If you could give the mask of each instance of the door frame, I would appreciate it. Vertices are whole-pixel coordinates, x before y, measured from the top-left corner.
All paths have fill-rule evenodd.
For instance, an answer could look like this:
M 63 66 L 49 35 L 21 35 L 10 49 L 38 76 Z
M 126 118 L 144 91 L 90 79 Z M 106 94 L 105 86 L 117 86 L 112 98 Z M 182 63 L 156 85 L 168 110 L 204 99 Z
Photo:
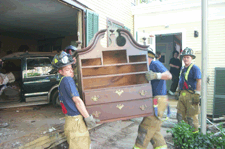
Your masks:
M 166 30 L 154 31 L 149 33 L 150 35 L 154 35 L 155 40 L 153 41 L 155 42 L 154 47 L 154 51 L 156 48 L 156 35 L 165 34 L 171 34 L 182 33 L 182 48 L 183 50 L 186 46 L 186 29 L 182 29 L 184 28 L 180 29 L 176 29 Z

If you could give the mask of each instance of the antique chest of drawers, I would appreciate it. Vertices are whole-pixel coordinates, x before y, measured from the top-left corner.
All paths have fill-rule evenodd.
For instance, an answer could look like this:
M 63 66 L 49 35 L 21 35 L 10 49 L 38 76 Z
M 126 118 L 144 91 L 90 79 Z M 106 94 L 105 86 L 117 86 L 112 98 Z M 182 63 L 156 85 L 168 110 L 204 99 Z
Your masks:
M 153 115 L 152 98 L 152 90 L 150 82 L 145 79 L 145 74 L 149 69 L 147 51 L 148 46 L 141 45 L 135 42 L 135 41 L 129 32 L 123 29 L 118 29 L 119 36 L 115 37 L 112 30 L 110 36 L 111 44 L 107 47 L 103 47 L 100 42 L 107 30 L 102 30 L 95 34 L 91 44 L 87 47 L 78 51 L 78 81 L 79 91 L 82 98 L 83 99 L 89 113 L 103 122 L 128 119 L 145 116 Z

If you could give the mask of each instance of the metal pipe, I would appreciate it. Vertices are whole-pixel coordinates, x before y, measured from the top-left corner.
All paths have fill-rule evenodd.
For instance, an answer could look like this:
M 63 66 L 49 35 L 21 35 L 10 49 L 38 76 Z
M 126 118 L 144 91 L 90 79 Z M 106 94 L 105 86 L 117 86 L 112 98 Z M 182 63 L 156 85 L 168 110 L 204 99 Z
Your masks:
M 212 125 L 218 130 L 225 135 L 220 129 L 221 128 L 219 128 L 213 123 L 209 120 L 207 119 L 208 122 Z
M 201 25 L 202 29 L 202 50 L 202 64 L 201 62 L 202 68 L 202 73 L 201 90 L 202 99 L 201 104 L 201 132 L 204 134 L 206 134 L 206 118 L 207 112 L 206 114 L 207 102 L 207 54 L 208 56 L 207 47 L 207 10 L 208 0 L 203 0 L 201 1 L 202 3 L 201 9 L 202 11 L 202 21 Z

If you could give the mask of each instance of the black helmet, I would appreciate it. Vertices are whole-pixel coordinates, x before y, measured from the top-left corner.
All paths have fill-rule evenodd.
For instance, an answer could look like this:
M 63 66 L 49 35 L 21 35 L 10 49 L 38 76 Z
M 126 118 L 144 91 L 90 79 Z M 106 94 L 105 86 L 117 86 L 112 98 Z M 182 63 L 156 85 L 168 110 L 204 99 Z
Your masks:
M 74 46 L 70 45 L 65 48 L 65 52 L 71 55 L 74 55 L 76 52 L 77 48 Z
M 148 57 L 155 58 L 155 53 L 154 53 L 152 48 L 148 47 Z
M 74 61 L 71 55 L 66 53 L 67 52 L 62 51 L 60 54 L 56 54 L 53 59 L 51 65 L 52 63 L 52 67 L 55 69 L 57 69 L 68 65 L 73 63 Z
M 194 59 L 197 57 L 192 53 L 194 53 L 192 49 L 187 47 L 182 51 L 182 52 L 180 56 L 181 56 L 182 59 L 184 55 L 185 57 L 186 55 L 190 56 Z

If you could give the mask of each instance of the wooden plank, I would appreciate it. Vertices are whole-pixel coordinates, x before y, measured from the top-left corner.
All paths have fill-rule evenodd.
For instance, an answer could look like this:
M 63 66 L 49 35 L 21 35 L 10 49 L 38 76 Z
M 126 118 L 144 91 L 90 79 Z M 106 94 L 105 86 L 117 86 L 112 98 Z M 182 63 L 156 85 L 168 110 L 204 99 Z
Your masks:
M 82 66 L 88 66 L 101 65 L 101 58 L 95 58 L 91 59 L 83 59 L 81 60 L 82 64 Z
M 107 77 L 103 78 L 104 77 L 99 78 L 95 78 L 83 79 L 83 82 L 84 90 L 91 89 L 105 88 L 110 87 L 116 87 L 117 85 L 118 89 L 120 86 L 134 85 L 148 83 L 148 82 L 145 77 L 145 73 L 143 74 L 138 74 L 134 73 L 136 74 L 128 75 Z
M 45 136 L 41 137 L 26 144 L 18 148 L 21 149 L 36 149 L 51 148 L 58 145 L 59 144 L 66 141 L 66 137 L 63 130 L 61 129 L 59 129 L 50 133 Z M 92 128 L 88 128 L 88 130 L 90 130 L 102 124 L 97 124 L 96 126 Z
M 136 55 L 132 56 L 129 56 L 129 62 L 141 62 L 146 61 L 146 55 Z
M 83 77 L 94 76 L 104 75 L 115 74 L 127 73 L 134 72 L 140 72 L 147 71 L 147 62 L 146 64 L 142 64 L 128 65 L 112 66 L 104 67 L 88 68 L 82 68 L 82 71 Z
M 127 59 L 126 50 L 117 50 L 113 51 L 103 51 L 103 65 L 111 64 L 126 63 L 127 63 Z
M 144 62 L 137 62 L 123 63 L 116 64 L 102 65 L 88 66 L 84 66 L 80 68 L 93 68 L 102 67 L 115 66 L 127 65 L 131 65 L 132 63 L 132 65 L 139 64 L 144 64 L 148 62 L 146 61 L 142 61 Z

